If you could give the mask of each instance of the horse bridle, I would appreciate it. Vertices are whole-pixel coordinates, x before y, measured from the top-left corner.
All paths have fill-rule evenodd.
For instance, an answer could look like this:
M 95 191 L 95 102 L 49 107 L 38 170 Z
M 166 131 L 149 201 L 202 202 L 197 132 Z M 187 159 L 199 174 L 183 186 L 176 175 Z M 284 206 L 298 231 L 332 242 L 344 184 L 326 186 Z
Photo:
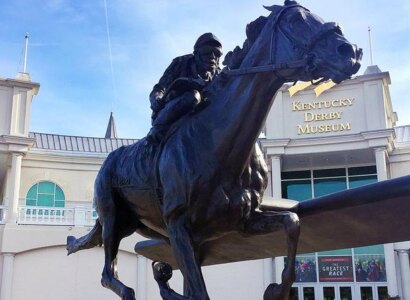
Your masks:
M 328 22 L 323 24 L 321 30 L 312 37 L 307 45 L 301 47 L 303 50 L 302 59 L 297 60 L 290 62 L 274 63 L 276 51 L 275 34 L 279 29 L 286 39 L 297 45 L 294 39 L 290 37 L 280 29 L 280 19 L 284 14 L 284 12 L 292 8 L 299 7 L 309 12 L 309 10 L 298 4 L 290 5 L 284 6 L 275 17 L 271 38 L 270 53 L 270 64 L 266 65 L 246 68 L 231 69 L 225 68 L 222 72 L 228 75 L 241 75 L 275 71 L 302 68 L 306 67 L 313 56 L 309 53 L 320 40 L 331 32 L 341 31 L 340 26 L 334 22 Z

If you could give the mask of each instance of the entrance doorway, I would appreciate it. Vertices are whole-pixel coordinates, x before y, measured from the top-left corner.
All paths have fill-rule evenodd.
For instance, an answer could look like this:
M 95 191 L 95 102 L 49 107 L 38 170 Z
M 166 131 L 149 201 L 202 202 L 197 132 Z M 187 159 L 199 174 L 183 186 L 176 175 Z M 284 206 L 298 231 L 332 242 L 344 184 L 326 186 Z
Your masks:
M 312 284 L 310 285 L 306 284 L 300 285 L 300 284 L 293 286 L 291 291 L 290 300 L 387 300 L 388 298 L 387 287 L 383 285 L 371 283 L 365 284 L 353 284 L 340 283 L 336 284 Z
M 388 298 L 388 293 L 387 286 L 380 285 L 374 284 L 362 284 L 358 286 L 357 287 L 357 291 L 356 296 L 357 294 L 357 299 L 364 300 L 387 300 Z
M 292 287 L 290 295 L 290 300 L 315 300 L 317 299 L 316 288 L 315 286 L 296 286 Z
M 331 286 L 323 286 L 322 288 L 322 292 L 323 300 L 353 300 L 353 291 L 354 287 L 351 285 L 333 285 Z

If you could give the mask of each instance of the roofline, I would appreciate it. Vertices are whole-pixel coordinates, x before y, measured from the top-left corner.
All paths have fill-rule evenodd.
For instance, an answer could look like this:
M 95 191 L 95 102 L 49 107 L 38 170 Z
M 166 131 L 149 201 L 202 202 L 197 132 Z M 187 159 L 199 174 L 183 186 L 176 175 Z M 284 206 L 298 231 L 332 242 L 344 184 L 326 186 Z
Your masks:
M 138 141 L 141 139 L 133 138 L 109 138 L 93 136 L 88 136 L 72 135 L 68 135 L 52 133 L 38 132 L 37 131 L 35 132 L 30 131 L 28 135 L 32 134 L 49 135 L 66 137 L 70 137 L 87 138 L 99 139 L 116 140 L 131 140 Z

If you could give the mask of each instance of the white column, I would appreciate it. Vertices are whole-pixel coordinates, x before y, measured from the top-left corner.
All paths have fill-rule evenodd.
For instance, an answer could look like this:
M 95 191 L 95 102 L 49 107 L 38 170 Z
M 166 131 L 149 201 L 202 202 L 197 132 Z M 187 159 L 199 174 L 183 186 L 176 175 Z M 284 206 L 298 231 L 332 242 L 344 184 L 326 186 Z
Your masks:
M 10 188 L 10 197 L 8 205 L 7 219 L 6 223 L 16 223 L 18 215 L 19 191 L 20 187 L 21 171 L 22 158 L 23 154 L 21 153 L 12 153 L 12 159 L 10 176 L 9 180 Z
M 394 243 L 390 243 L 388 244 L 384 244 L 385 263 L 387 282 L 388 291 L 389 295 L 394 296 L 399 295 L 397 280 L 396 266 L 395 261 Z
M 395 261 L 394 248 L 394 244 L 385 244 L 384 246 L 386 269 L 387 283 L 388 289 L 388 293 L 393 296 L 398 295 L 398 291 L 396 270 Z M 378 181 L 383 181 L 388 179 L 387 164 L 387 155 L 386 148 L 378 148 L 374 149 L 375 158 L 376 162 L 377 176 Z
M 13 276 L 14 265 L 14 261 L 15 255 L 11 253 L 4 253 L 3 256 L 3 264 L 2 277 L 0 291 L 0 300 L 11 300 L 12 298 Z
M 285 267 L 285 262 L 284 257 L 277 257 L 274 259 L 275 269 L 275 282 L 277 283 L 281 283 L 282 281 L 282 273 Z
M 407 249 L 403 249 L 399 250 L 395 250 L 398 254 L 400 266 L 401 281 L 402 291 L 402 295 L 401 299 L 406 300 L 410 300 L 410 267 L 409 254 L 409 250 Z
M 374 150 L 376 163 L 378 182 L 379 181 L 387 180 L 388 178 L 387 165 L 386 148 L 377 148 Z
M 281 179 L 281 157 L 278 155 L 271 157 L 271 169 L 272 195 L 273 198 L 282 198 Z
M 271 157 L 272 190 L 272 198 L 282 198 L 281 177 L 281 155 L 276 155 Z M 281 283 L 281 275 L 284 268 L 284 257 L 275 257 L 274 260 L 274 271 L 272 275 L 273 277 L 271 282 Z
M 269 285 L 270 284 L 274 282 L 274 261 L 272 258 L 268 258 L 263 260 L 263 277 L 264 289 L 266 289 Z
M 136 299 L 146 299 L 147 297 L 147 266 L 148 260 L 144 256 L 138 255 L 137 258 L 137 278 L 136 295 Z

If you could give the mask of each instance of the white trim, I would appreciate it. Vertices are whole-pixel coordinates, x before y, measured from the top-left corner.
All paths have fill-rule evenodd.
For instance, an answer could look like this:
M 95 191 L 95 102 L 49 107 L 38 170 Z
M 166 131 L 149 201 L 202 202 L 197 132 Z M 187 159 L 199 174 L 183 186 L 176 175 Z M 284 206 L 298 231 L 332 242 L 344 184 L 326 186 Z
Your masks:
M 395 133 L 394 129 L 383 129 L 363 132 L 356 134 L 332 136 L 328 137 L 315 137 L 295 139 L 262 139 L 261 144 L 268 156 L 273 155 L 284 155 L 330 152 L 348 150 L 367 149 L 377 147 L 386 147 L 389 151 L 393 150 L 392 142 L 395 137 Z
M 18 215 L 17 224 L 22 225 L 30 225 L 75 226 L 93 226 L 97 218 L 96 209 L 79 206 L 72 208 L 47 207 L 33 206 L 19 206 L 18 211 Z

